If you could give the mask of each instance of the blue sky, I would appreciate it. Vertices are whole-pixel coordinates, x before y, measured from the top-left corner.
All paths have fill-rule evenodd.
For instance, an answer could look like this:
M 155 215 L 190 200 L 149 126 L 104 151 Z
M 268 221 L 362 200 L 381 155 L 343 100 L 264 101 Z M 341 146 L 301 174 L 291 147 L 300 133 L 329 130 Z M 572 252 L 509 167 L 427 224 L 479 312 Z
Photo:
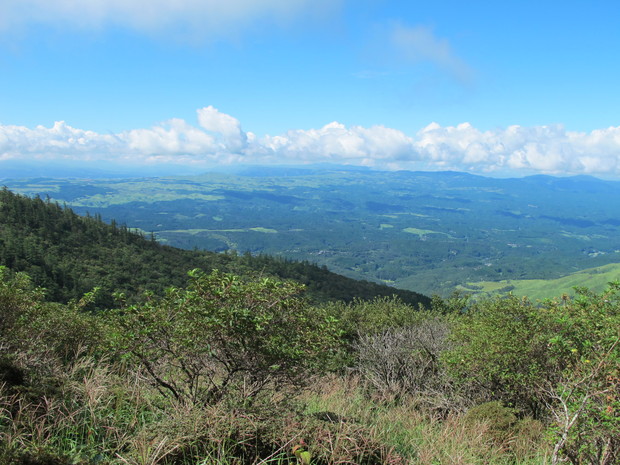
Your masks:
M 355 0 L 147 0 L 3 0 L 0 4 L 0 160 L 49 161 L 151 165 L 175 163 L 203 168 L 220 164 L 334 162 L 390 169 L 455 169 L 495 175 L 550 174 L 590 174 L 620 178 L 620 29 L 620 1 L 522 1 L 518 2 Z

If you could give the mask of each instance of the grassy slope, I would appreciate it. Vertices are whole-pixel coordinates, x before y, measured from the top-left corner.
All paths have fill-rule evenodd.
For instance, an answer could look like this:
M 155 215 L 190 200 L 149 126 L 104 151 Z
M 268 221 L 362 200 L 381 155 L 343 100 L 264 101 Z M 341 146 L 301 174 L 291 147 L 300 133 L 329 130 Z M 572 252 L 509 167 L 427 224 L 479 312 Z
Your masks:
M 620 279 L 620 264 L 609 264 L 602 266 L 583 270 L 555 279 L 545 280 L 541 279 L 519 280 L 485 281 L 469 283 L 459 289 L 479 295 L 501 294 L 509 291 L 518 296 L 527 296 L 533 300 L 557 297 L 563 294 L 574 295 L 574 287 L 585 287 L 597 292 L 603 291 L 609 282 Z

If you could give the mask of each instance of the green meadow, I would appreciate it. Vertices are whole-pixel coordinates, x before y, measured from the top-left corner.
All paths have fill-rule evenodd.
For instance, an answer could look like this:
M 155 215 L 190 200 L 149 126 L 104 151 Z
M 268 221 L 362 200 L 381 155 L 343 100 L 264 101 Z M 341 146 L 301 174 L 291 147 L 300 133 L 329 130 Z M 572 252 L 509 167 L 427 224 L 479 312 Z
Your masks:
M 601 292 L 608 287 L 608 283 L 620 280 L 620 263 L 613 263 L 572 273 L 557 279 L 536 279 L 514 280 L 488 281 L 472 282 L 459 286 L 459 290 L 472 293 L 476 296 L 484 296 L 509 293 L 519 296 L 527 296 L 533 300 L 541 300 L 556 297 L 564 294 L 575 295 L 575 288 L 584 287 L 596 292 Z

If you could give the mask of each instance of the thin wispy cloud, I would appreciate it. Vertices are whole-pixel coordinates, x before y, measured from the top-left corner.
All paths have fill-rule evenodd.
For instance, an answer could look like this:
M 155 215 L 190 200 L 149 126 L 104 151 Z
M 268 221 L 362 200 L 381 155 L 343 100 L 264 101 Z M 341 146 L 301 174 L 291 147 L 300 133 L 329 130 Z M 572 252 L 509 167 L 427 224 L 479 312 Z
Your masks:
M 273 23 L 284 24 L 301 16 L 333 9 L 340 1 L 324 0 L 174 0 L 4 0 L 0 4 L 0 32 L 40 25 L 61 29 L 102 29 L 108 27 L 123 27 L 149 34 L 173 31 L 177 34 L 195 38 L 210 38 L 240 33 L 247 26 L 257 21 L 266 20 Z
M 391 30 L 390 39 L 392 44 L 403 59 L 412 63 L 428 62 L 437 66 L 451 75 L 459 81 L 468 84 L 472 82 L 474 75 L 473 69 L 462 59 L 456 54 L 448 39 L 436 36 L 432 28 L 426 26 L 420 25 L 412 27 L 408 27 L 401 24 L 395 24 Z
M 291 130 L 279 135 L 259 137 L 244 130 L 239 120 L 212 107 L 197 110 L 197 126 L 182 119 L 172 119 L 149 128 L 129 130 L 114 134 L 103 134 L 73 127 L 63 122 L 57 122 L 50 127 L 40 126 L 33 128 L 11 125 L 0 125 L 0 160 L 61 160 L 145 163 L 172 163 L 208 166 L 241 162 L 258 164 L 275 163 L 299 164 L 325 162 L 367 166 L 384 169 L 462 170 L 476 173 L 527 174 L 537 173 L 558 174 L 590 174 L 620 177 L 620 126 L 586 132 L 568 131 L 560 125 L 531 127 L 514 126 L 487 131 L 480 130 L 467 123 L 445 127 L 433 123 L 413 134 L 380 125 L 369 127 L 349 126 L 334 121 L 320 128 Z

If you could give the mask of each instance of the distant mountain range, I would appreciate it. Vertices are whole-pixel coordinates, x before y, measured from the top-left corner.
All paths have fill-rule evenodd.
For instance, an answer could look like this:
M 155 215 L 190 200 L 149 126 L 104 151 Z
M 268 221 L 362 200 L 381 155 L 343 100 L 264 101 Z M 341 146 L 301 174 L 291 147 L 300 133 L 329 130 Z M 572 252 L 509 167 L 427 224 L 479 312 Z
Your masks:
M 540 175 L 514 179 L 500 179 L 455 172 L 389 172 L 341 167 L 318 166 L 312 167 L 241 167 L 234 173 L 212 172 L 201 176 L 97 179 L 61 179 L 50 176 L 33 179 L 4 179 L 3 183 L 14 191 L 66 203 L 79 213 L 95 215 L 153 235 L 163 243 L 187 249 L 248 252 L 311 262 L 352 278 L 369 280 L 423 293 L 447 295 L 459 286 L 485 281 L 557 278 L 579 271 L 620 261 L 620 183 L 583 176 L 562 178 Z

